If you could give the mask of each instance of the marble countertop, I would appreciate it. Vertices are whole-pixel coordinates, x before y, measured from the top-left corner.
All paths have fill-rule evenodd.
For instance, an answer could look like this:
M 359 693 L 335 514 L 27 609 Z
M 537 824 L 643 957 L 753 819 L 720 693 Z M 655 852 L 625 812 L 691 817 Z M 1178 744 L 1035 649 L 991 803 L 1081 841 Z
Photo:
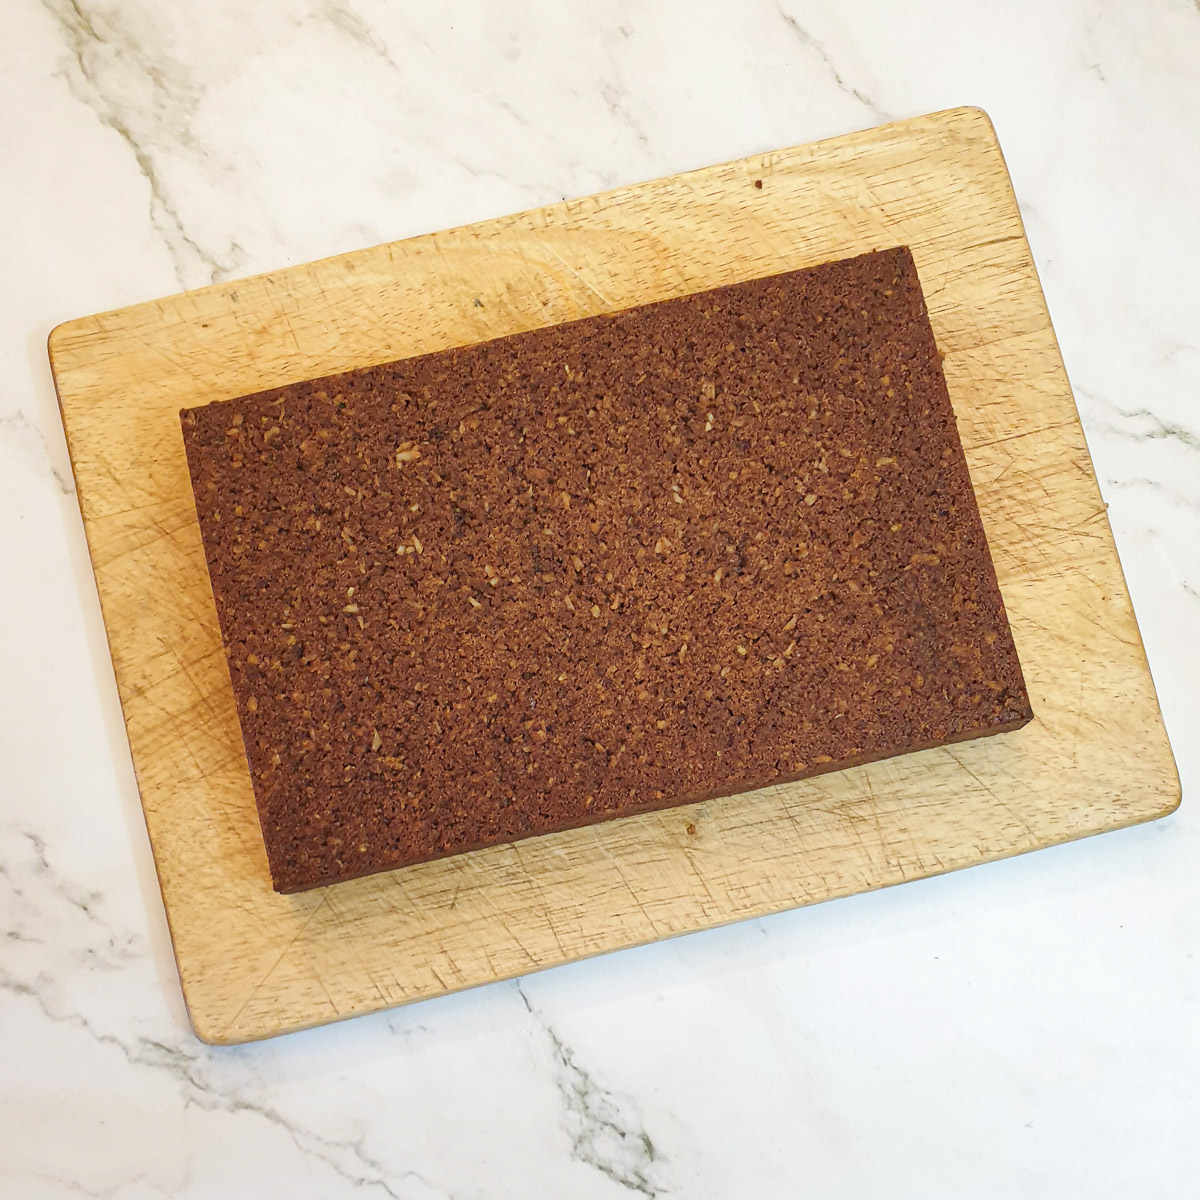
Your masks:
M 297 0 L 176 6 L 152 0 L 7 0 L 0 23 L 0 249 L 0 1093 L 0 1196 L 388 1198 L 412 1200 L 554 1197 L 1182 1197 L 1200 1180 L 1200 822 L 1192 803 L 1200 779 L 1200 236 L 1200 6 L 1193 0 L 909 3 L 899 12 L 862 0 L 604 0 L 588 5 Z M 212 1049 L 193 1039 L 182 1007 L 45 353 L 45 336 L 58 321 L 196 286 L 963 103 L 986 107 L 1001 138 L 1084 422 L 1184 783 L 1184 806 L 1170 819 L 1002 863 L 715 931 L 257 1045 Z

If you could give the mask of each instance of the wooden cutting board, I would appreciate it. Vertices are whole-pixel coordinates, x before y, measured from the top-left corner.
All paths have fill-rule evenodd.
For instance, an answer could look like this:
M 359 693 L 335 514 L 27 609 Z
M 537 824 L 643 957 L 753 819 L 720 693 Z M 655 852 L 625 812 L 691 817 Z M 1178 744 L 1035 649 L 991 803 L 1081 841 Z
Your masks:
M 51 333 L 49 349 L 134 762 L 185 996 L 197 1035 L 211 1043 L 249 1040 L 514 976 L 582 957 L 982 862 L 1164 815 L 1178 804 L 1179 786 L 1121 569 L 1000 149 L 984 112 L 958 109 L 69 322 Z M 909 756 L 803 782 L 487 850 L 289 897 L 272 892 L 189 487 L 177 410 L 279 385 L 900 244 L 913 249 L 1036 718 L 1018 733 Z

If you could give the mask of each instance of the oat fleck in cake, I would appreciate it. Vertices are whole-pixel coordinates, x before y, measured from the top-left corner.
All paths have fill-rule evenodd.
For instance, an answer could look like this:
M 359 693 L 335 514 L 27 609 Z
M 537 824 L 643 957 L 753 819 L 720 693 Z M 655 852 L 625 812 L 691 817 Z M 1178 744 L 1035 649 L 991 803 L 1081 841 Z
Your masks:
M 181 416 L 197 510 L 274 884 L 287 892 L 567 827 L 723 794 L 1024 725 L 1032 713 L 986 544 L 912 257 L 900 248 L 187 410 Z

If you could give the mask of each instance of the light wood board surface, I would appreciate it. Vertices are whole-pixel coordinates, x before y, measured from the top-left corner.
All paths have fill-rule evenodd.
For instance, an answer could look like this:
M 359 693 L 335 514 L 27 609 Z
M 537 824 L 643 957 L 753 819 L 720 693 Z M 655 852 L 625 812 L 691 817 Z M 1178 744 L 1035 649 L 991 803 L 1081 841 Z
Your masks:
M 1112 537 L 1001 153 L 985 113 L 959 109 L 72 321 L 51 333 L 50 353 L 132 753 L 185 996 L 197 1035 L 213 1043 L 249 1040 L 513 976 L 598 953 L 954 869 L 1153 818 L 1178 805 L 1179 785 Z M 272 892 L 189 485 L 177 410 L 249 392 L 900 244 L 912 247 L 1036 717 L 1025 730 L 762 791 L 518 843 L 287 897 Z

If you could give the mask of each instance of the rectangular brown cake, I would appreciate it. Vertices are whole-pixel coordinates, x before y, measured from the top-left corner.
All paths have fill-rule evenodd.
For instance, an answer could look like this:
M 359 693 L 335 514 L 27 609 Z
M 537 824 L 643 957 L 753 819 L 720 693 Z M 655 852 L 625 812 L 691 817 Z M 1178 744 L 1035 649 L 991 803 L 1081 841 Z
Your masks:
M 275 888 L 288 892 L 554 830 L 753 788 L 922 748 L 1017 728 L 1032 717 L 911 254 L 900 248 L 187 410 L 180 414 L 205 550 Z

